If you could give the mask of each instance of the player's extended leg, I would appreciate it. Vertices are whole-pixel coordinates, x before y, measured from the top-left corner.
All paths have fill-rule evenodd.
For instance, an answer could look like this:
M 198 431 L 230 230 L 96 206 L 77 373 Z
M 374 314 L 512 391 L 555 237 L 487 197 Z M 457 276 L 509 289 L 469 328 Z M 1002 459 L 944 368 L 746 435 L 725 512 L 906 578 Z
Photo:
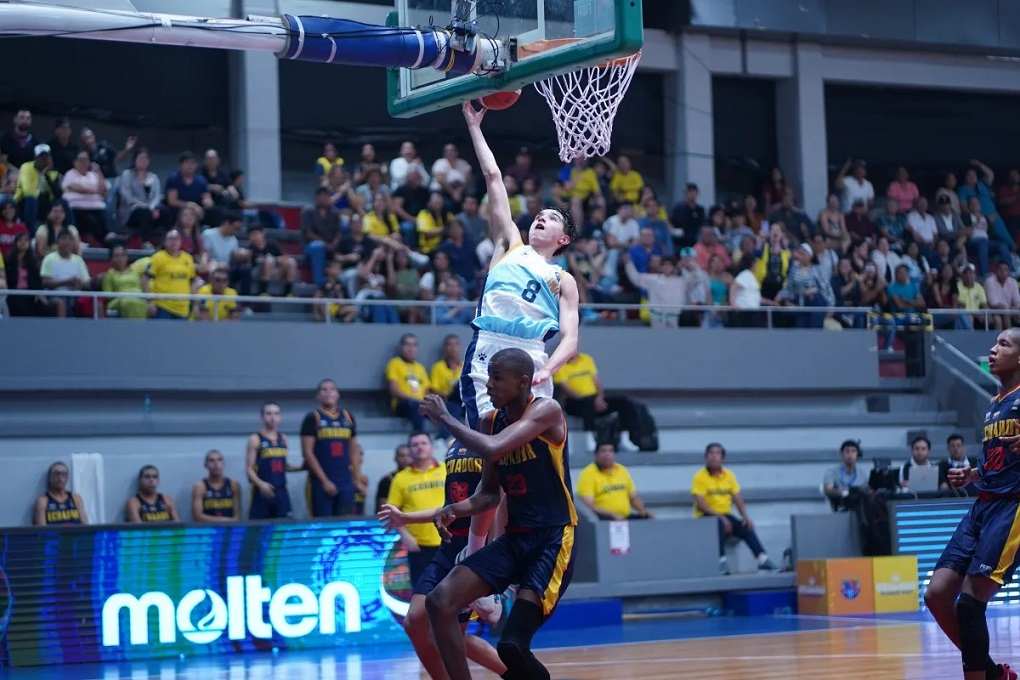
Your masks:
M 998 669 L 990 667 L 989 646 L 989 637 L 986 616 L 987 603 L 996 593 L 1002 585 L 987 577 L 970 574 L 964 578 L 962 592 L 956 602 L 956 611 L 959 628 L 959 637 L 965 680 L 986 680 L 992 672 L 994 677 L 1000 675 Z
M 492 587 L 473 571 L 458 564 L 426 597 L 426 607 L 436 643 L 450 680 L 470 680 L 471 676 L 468 667 L 465 651 L 465 640 L 458 618 L 458 613 L 476 599 L 492 592 Z
M 544 622 L 544 618 L 540 595 L 529 589 L 523 588 L 519 590 L 508 620 L 497 646 L 499 657 L 506 666 L 507 672 L 502 677 L 507 680 L 549 680 L 550 676 L 549 672 L 534 655 L 531 650 L 531 643 L 534 635 Z
M 438 650 L 434 642 L 425 602 L 427 597 L 423 594 L 414 594 L 411 599 L 409 610 L 404 620 L 404 629 L 413 646 L 418 657 L 426 671 L 433 680 L 447 680 L 448 676 Z

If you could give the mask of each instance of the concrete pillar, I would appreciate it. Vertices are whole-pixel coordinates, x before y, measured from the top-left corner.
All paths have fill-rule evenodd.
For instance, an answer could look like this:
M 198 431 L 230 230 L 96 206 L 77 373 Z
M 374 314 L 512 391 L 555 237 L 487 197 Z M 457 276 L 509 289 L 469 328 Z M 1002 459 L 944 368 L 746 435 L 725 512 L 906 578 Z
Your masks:
M 674 202 L 683 200 L 685 183 L 694 181 L 700 188 L 700 202 L 707 207 L 716 201 L 714 154 L 714 134 L 712 92 L 712 77 L 708 65 L 710 61 L 709 36 L 700 34 L 683 34 L 676 38 L 679 69 L 664 76 L 665 134 L 666 172 L 669 191 Z
M 825 99 L 821 49 L 817 44 L 796 43 L 793 50 L 793 77 L 777 81 L 776 91 L 777 142 L 780 165 L 795 188 L 798 202 L 812 219 L 824 208 L 828 189 L 827 135 L 825 113 Z

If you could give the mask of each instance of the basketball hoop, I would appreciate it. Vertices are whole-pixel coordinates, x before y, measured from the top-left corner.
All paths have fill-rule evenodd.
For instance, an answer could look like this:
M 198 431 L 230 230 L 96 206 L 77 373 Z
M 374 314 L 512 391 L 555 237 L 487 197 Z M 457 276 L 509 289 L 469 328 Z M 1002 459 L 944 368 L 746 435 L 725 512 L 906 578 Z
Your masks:
M 607 155 L 610 148 L 614 120 L 619 106 L 628 89 L 642 54 L 638 52 L 631 55 L 563 74 L 552 76 L 534 83 L 536 89 L 548 103 L 557 132 L 560 159 L 567 164 L 580 157 L 588 158 Z M 534 42 L 521 50 L 526 53 L 540 52 L 570 40 Z

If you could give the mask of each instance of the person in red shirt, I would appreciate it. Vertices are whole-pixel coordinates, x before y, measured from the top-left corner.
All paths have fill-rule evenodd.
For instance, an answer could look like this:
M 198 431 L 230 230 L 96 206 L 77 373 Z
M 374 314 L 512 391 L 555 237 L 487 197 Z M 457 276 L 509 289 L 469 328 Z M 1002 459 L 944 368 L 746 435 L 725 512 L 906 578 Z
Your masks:
M 13 250 L 14 244 L 19 234 L 24 233 L 28 234 L 27 227 L 21 222 L 17 220 L 16 213 L 16 207 L 13 201 L 6 199 L 0 202 L 0 258 L 6 258 L 9 253 Z

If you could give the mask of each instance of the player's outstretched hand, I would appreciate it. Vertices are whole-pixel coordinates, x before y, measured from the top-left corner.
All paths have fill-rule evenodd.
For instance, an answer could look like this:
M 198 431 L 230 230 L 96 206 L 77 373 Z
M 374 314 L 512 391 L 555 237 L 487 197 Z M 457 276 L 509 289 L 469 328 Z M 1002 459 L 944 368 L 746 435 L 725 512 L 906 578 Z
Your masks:
M 953 488 L 959 488 L 964 486 L 975 480 L 978 473 L 976 468 L 952 468 L 947 471 L 947 481 Z
M 449 505 L 437 509 L 434 519 L 434 522 L 441 537 L 444 542 L 448 542 L 452 539 L 452 535 L 448 527 L 456 518 L 453 508 Z
M 407 517 L 406 514 L 393 505 L 388 504 L 384 504 L 377 514 L 378 519 L 387 529 L 395 529 L 405 525 Z
M 532 384 L 533 386 L 543 384 L 551 378 L 551 374 L 548 370 L 544 369 L 540 369 L 534 373 Z
M 472 100 L 463 101 L 462 108 L 463 114 L 466 121 L 469 126 L 479 127 L 484 117 L 487 110 L 483 105 L 481 109 L 476 109 Z
M 428 394 L 424 399 L 419 407 L 420 413 L 434 422 L 439 422 L 443 415 L 448 413 L 445 402 L 445 399 L 435 394 Z

